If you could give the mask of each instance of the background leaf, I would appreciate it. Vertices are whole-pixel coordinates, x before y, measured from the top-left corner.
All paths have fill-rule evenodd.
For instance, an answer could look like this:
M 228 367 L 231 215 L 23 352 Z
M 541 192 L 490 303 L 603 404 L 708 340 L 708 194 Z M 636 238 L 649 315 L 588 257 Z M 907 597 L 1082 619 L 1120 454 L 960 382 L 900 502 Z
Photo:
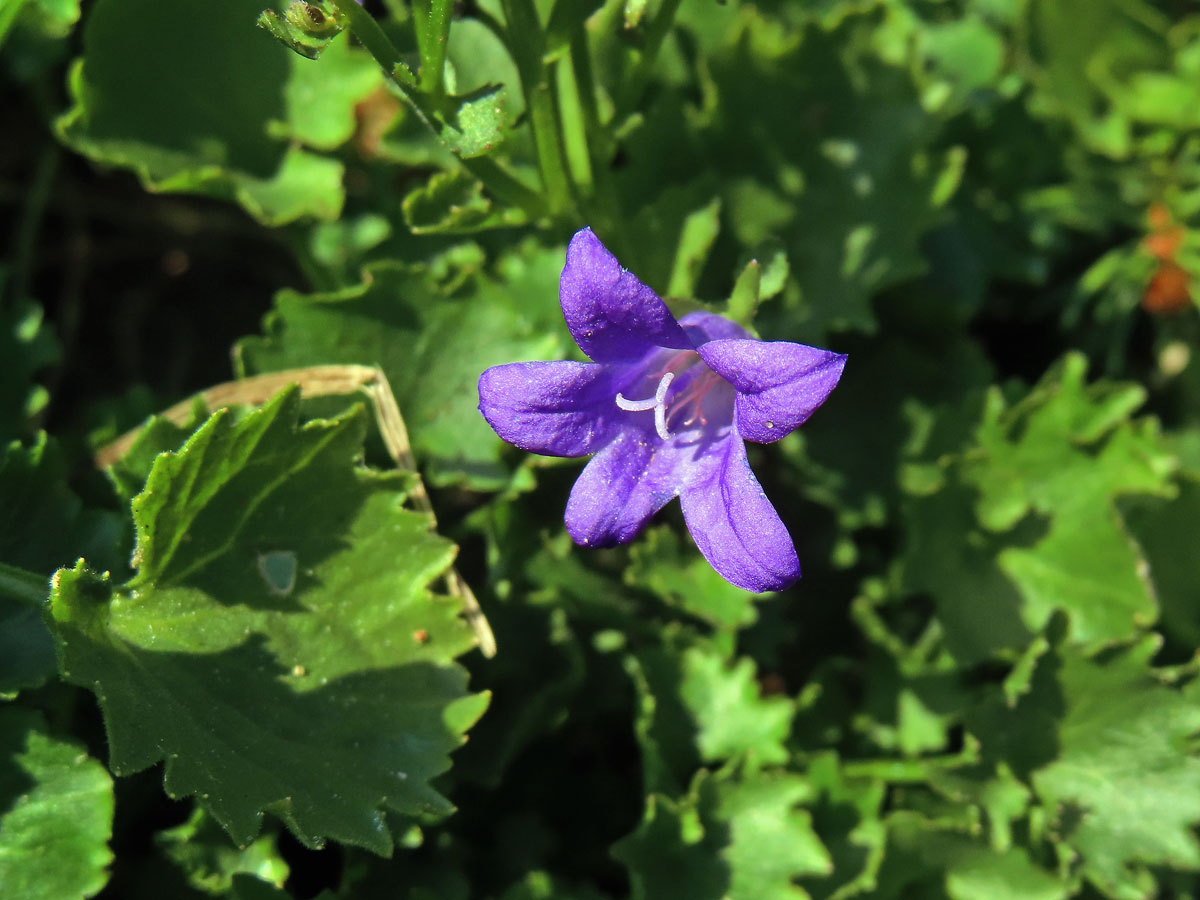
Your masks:
M 0 882 L 12 896 L 40 900 L 67 900 L 93 896 L 105 885 L 112 856 L 108 846 L 113 820 L 113 783 L 108 773 L 77 744 L 50 736 L 39 716 L 27 710 L 5 707 L 0 708 L 0 740 L 4 762 L 0 769 Z
M 486 704 L 486 695 L 467 695 L 465 673 L 449 661 L 472 645 L 454 602 L 429 594 L 426 586 L 452 559 L 452 547 L 428 532 L 425 517 L 400 508 L 409 476 L 355 469 L 363 433 L 362 413 L 296 428 L 298 393 L 293 389 L 235 423 L 227 411 L 214 415 L 178 453 L 157 457 L 143 493 L 134 499 L 137 574 L 120 588 L 81 565 L 56 575 L 51 619 L 65 678 L 95 690 L 104 712 L 114 771 L 130 774 L 165 758 L 165 787 L 175 796 L 195 795 L 240 844 L 255 838 L 264 809 L 273 812 L 310 846 L 330 837 L 387 854 L 392 845 L 380 807 L 412 814 L 452 809 L 427 781 L 448 767 L 448 755 Z

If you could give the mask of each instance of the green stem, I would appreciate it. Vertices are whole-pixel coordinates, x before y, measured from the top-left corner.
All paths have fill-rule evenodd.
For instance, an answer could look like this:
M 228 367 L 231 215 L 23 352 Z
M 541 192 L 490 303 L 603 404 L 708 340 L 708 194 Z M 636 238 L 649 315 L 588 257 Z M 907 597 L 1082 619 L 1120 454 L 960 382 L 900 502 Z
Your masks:
M 916 783 L 927 781 L 933 772 L 957 768 L 975 763 L 979 758 L 978 741 L 969 741 L 959 753 L 954 754 L 914 759 L 873 759 L 847 760 L 842 765 L 842 772 L 846 778 L 865 778 L 896 782 Z
M 389 76 L 420 119 L 436 136 L 441 137 L 434 110 L 428 99 L 418 88 L 417 80 L 402 59 L 398 50 L 373 17 L 353 0 L 331 0 L 339 12 L 346 18 L 353 33 Z M 490 191 L 498 198 L 523 210 L 533 220 L 545 215 L 545 206 L 538 195 L 489 158 L 460 159 L 461 164 Z
M 558 91 L 564 150 L 574 184 L 584 193 L 589 193 L 594 182 L 593 167 L 589 135 L 595 133 L 588 125 L 588 117 L 584 110 L 584 100 L 573 58 L 557 67 Z
M 339 13 L 348 21 L 351 31 L 394 81 L 403 95 L 420 114 L 425 115 L 423 99 L 412 90 L 417 84 L 416 79 L 403 61 L 398 50 L 371 14 L 365 10 L 354 0 L 331 0 Z
M 596 90 L 591 57 L 584 28 L 580 25 L 570 39 L 569 50 L 583 126 L 584 137 L 591 159 L 591 174 L 593 185 L 592 203 L 595 215 L 587 217 L 593 224 L 615 233 L 609 239 L 617 239 L 615 226 L 621 221 L 619 200 L 610 169 L 613 153 L 612 142 L 609 134 L 602 124 L 596 98 Z
M 16 303 L 27 297 L 40 226 L 51 195 L 62 152 L 58 144 L 52 141 L 40 156 L 29 187 L 19 223 L 13 251 L 13 276 L 9 289 L 9 296 Z
M 503 0 L 508 46 L 518 70 L 529 116 L 539 168 L 546 197 L 552 213 L 562 213 L 570 207 L 572 190 L 561 138 L 561 126 L 550 79 L 549 67 L 543 60 L 545 48 L 543 31 L 532 0 Z
M 49 592 L 49 581 L 45 576 L 0 562 L 0 594 L 29 606 L 40 610 L 45 606 Z
M 432 98 L 436 106 L 445 95 L 444 73 L 448 36 L 452 18 L 453 0 L 414 0 L 413 6 L 416 22 L 415 29 L 421 63 L 419 78 L 420 88 Z
M 618 96 L 613 122 L 619 124 L 630 114 L 640 101 L 647 85 L 661 47 L 674 22 L 681 0 L 663 0 L 661 7 L 647 31 L 646 40 L 635 69 Z

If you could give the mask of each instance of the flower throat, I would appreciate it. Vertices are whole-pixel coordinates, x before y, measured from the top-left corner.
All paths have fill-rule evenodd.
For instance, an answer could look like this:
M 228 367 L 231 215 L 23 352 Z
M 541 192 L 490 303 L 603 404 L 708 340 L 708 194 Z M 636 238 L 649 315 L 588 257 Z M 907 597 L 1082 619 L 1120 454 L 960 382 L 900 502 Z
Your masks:
M 615 398 L 617 406 L 623 410 L 633 412 L 654 411 L 655 428 L 660 438 L 667 441 L 671 436 L 668 426 L 682 409 L 691 412 L 681 424 L 686 427 L 698 421 L 702 425 L 708 425 L 702 406 L 703 401 L 713 387 L 722 382 L 722 378 L 701 362 L 695 351 L 682 351 L 671 356 L 664 367 L 650 376 L 660 378 L 654 396 L 643 400 L 631 400 L 618 393 Z M 704 370 L 695 374 L 683 391 L 671 399 L 669 413 L 667 396 L 671 386 L 677 375 L 695 368 Z

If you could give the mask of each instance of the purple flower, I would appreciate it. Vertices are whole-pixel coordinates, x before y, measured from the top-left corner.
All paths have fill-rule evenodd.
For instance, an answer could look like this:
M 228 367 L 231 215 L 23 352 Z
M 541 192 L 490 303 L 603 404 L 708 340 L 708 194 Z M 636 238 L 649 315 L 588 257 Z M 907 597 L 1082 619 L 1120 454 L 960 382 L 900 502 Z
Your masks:
M 796 343 L 757 341 L 735 323 L 715 314 L 695 311 L 677 322 L 659 296 L 628 272 L 587 227 L 572 237 L 560 283 L 560 300 L 567 325 L 579 347 L 594 363 L 567 361 L 515 363 L 488 368 L 479 379 L 480 411 L 501 438 L 525 450 L 549 456 L 575 457 L 594 454 L 572 489 L 565 516 L 567 531 L 582 546 L 610 546 L 632 540 L 656 512 L 678 495 L 687 527 L 705 558 L 729 582 L 751 591 L 781 590 L 793 584 L 801 573 L 796 552 L 788 532 L 749 467 L 743 440 L 766 443 L 778 440 L 806 421 L 838 383 L 846 356 Z

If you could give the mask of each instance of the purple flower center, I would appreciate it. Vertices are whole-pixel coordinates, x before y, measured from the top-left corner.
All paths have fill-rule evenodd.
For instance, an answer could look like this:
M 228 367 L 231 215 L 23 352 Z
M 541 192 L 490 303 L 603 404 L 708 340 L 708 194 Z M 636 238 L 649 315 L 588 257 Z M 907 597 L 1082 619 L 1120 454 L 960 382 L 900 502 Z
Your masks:
M 665 358 L 658 356 L 661 366 L 650 365 L 644 378 L 657 379 L 653 396 L 640 400 L 627 399 L 621 392 L 616 393 L 615 402 L 622 410 L 633 412 L 654 411 L 655 430 L 663 441 L 671 439 L 671 426 L 690 427 L 698 423 L 702 427 L 708 427 L 711 418 L 717 427 L 727 425 L 731 420 L 733 407 L 734 393 L 725 380 L 701 361 L 699 354 L 691 350 L 670 352 Z M 723 386 L 725 390 L 712 391 Z

